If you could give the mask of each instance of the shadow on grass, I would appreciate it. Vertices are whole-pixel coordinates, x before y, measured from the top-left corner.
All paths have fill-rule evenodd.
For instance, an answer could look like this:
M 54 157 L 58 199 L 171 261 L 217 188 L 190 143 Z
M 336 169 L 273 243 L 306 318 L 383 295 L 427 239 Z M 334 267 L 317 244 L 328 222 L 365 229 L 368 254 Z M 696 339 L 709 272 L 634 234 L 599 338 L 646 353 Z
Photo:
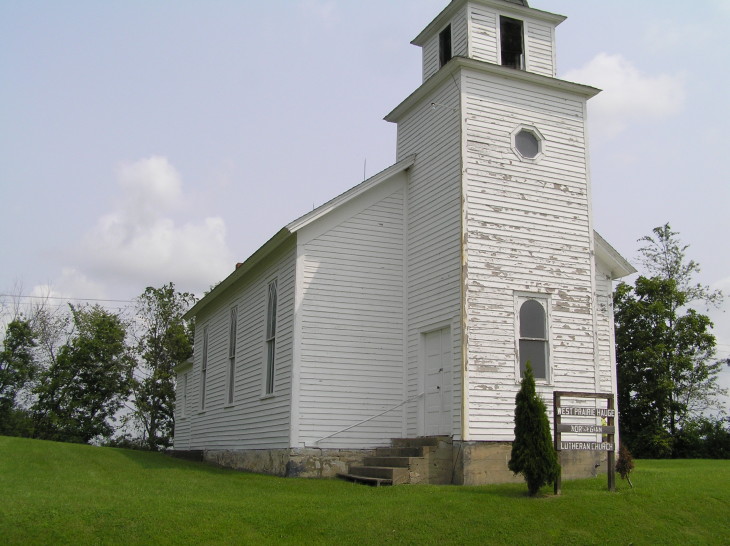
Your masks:
M 513 499 L 546 500 L 559 498 L 559 496 L 554 495 L 552 491 L 552 486 L 547 487 L 542 490 L 535 496 L 530 496 L 528 491 L 526 485 L 514 484 L 504 485 L 494 484 L 476 487 L 470 487 L 464 491 L 464 493 L 479 496 L 487 496 Z
M 141 468 L 148 469 L 195 469 L 201 472 L 218 475 L 227 473 L 236 474 L 243 474 L 234 470 L 217 467 L 204 462 L 187 460 L 173 457 L 165 453 L 121 448 L 104 448 L 110 449 L 119 455 L 127 458 L 130 463 Z

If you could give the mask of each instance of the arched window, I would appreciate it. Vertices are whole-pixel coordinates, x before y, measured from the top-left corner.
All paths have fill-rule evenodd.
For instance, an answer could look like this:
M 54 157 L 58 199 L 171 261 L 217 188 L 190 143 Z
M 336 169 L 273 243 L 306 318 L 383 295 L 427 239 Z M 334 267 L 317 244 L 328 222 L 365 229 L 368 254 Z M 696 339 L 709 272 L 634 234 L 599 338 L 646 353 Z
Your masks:
M 549 354 L 548 331 L 546 307 L 547 300 L 529 298 L 522 301 L 519 310 L 519 351 L 520 377 L 524 374 L 527 362 L 531 363 L 535 379 L 548 380 L 548 364 Z

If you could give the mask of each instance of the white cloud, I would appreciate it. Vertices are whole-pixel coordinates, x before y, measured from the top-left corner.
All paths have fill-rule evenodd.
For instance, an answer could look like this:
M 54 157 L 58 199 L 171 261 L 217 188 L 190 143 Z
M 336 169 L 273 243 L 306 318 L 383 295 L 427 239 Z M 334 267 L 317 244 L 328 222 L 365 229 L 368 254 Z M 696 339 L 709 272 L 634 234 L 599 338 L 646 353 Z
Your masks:
M 89 299 L 102 299 L 108 297 L 102 284 L 89 278 L 76 268 L 70 267 L 64 267 L 61 272 L 61 276 L 52 283 L 39 285 L 34 286 L 29 295 L 35 298 L 68 298 L 81 297 Z
M 615 137 L 632 124 L 646 120 L 655 120 L 665 118 L 679 112 L 684 104 L 685 94 L 684 77 L 666 74 L 654 75 L 646 75 L 639 71 L 632 63 L 621 56 L 601 53 L 582 68 L 570 71 L 562 77 L 567 80 L 583 83 L 603 89 L 602 93 L 590 100 L 590 109 L 591 125 L 599 135 L 609 138 Z
M 165 157 L 154 156 L 149 158 L 130 163 L 123 163 L 118 170 L 118 180 L 123 192 L 123 199 L 122 206 L 125 214 L 133 218 L 141 224 L 152 221 L 162 212 L 173 211 L 179 208 L 182 203 L 182 184 L 178 173 Z
M 124 165 L 118 171 L 118 181 L 122 193 L 118 209 L 101 216 L 94 227 L 83 240 L 81 261 L 83 269 L 94 277 L 109 282 L 118 282 L 140 286 L 160 285 L 173 280 L 182 290 L 201 291 L 223 278 L 233 267 L 233 258 L 226 242 L 226 230 L 224 221 L 217 217 L 178 222 L 174 213 L 187 214 L 194 217 L 195 210 L 185 211 L 183 187 L 179 175 L 165 158 L 153 157 Z

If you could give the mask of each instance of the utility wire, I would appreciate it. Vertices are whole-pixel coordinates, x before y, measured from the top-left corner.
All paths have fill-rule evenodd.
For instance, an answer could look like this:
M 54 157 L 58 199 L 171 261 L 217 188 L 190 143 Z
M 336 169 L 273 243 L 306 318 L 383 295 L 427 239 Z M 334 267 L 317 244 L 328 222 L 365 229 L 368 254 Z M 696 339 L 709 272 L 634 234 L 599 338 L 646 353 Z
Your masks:
M 34 296 L 26 295 L 4 294 L 0 294 L 0 297 L 16 298 L 23 299 L 33 299 L 48 300 L 46 299 L 61 300 L 86 301 L 93 302 L 103 302 L 126 303 L 133 303 L 136 301 L 134 300 L 106 299 L 90 298 L 67 297 L 55 296 Z

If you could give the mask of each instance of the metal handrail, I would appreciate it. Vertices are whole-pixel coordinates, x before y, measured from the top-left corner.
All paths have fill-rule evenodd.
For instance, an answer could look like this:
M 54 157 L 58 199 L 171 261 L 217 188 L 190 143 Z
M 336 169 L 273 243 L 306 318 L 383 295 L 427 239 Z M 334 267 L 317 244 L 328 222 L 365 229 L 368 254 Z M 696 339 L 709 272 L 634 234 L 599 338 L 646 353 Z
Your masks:
M 347 427 L 337 431 L 329 435 L 319 439 L 314 442 L 315 445 L 324 440 L 325 440 L 354 428 L 372 420 L 398 408 L 411 401 L 424 396 L 423 392 L 416 395 L 410 397 L 402 401 L 398 404 L 380 413 L 359 422 Z

